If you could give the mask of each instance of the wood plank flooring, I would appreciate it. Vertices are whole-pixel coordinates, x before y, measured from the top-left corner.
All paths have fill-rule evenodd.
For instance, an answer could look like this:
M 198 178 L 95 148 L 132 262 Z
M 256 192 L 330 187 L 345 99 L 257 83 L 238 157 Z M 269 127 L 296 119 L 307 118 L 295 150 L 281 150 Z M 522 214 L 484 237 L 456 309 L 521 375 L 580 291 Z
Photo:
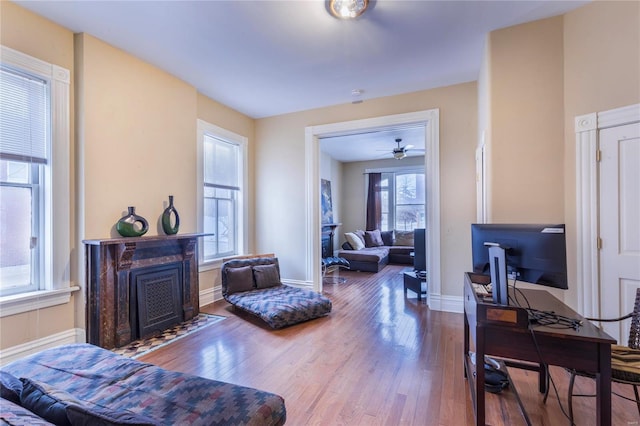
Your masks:
M 467 384 L 463 374 L 463 314 L 432 311 L 410 291 L 404 296 L 401 266 L 389 265 L 377 274 L 346 271 L 339 272 L 348 281 L 341 284 L 325 284 L 325 293 L 334 303 L 330 316 L 279 330 L 271 330 L 260 321 L 233 308 L 222 300 L 206 307 L 201 311 L 228 317 L 221 322 L 206 328 L 139 359 L 170 369 L 269 391 L 282 395 L 286 401 L 287 425 L 473 425 L 474 421 Z M 511 369 L 511 374 L 534 425 L 568 425 L 553 394 L 545 405 L 537 389 L 537 374 Z M 493 425 L 525 425 L 524 420 L 514 404 L 513 394 L 487 395 L 487 423 Z M 639 425 L 640 419 L 635 404 L 613 396 L 613 425 Z M 595 398 L 574 398 L 576 425 L 595 425 Z M 552 375 L 565 408 L 568 376 L 563 369 L 552 368 Z M 587 393 L 594 387 L 587 379 L 577 381 L 578 392 Z M 631 387 L 613 387 L 631 398 Z

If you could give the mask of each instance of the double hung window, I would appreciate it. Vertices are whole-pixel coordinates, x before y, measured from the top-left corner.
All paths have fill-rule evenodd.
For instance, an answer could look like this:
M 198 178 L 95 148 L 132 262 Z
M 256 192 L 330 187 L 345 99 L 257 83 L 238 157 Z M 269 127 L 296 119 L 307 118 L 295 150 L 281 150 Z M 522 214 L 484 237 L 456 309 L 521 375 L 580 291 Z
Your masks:
M 70 138 L 69 113 L 69 96 L 70 74 L 68 70 L 32 57 L 0 45 L 0 283 L 0 317 L 43 307 L 69 302 L 69 292 L 78 288 L 71 287 L 69 274 L 71 225 L 68 220 L 70 211 L 69 160 Z
M 0 296 L 43 289 L 45 280 L 45 266 L 47 239 L 45 228 L 48 183 L 50 175 L 49 149 L 51 136 L 50 127 L 50 100 L 48 83 L 40 78 L 6 66 L 0 66 L 0 264 Z
M 245 180 L 246 138 L 234 134 L 199 120 L 199 130 L 202 148 L 202 187 L 201 228 L 204 233 L 214 234 L 202 238 L 201 261 L 207 262 L 242 253 L 244 246 L 244 230 L 245 226 L 244 215 L 245 195 L 244 184 Z
M 382 230 L 410 230 L 425 227 L 425 172 L 407 171 L 401 172 L 382 173 L 381 178 Z

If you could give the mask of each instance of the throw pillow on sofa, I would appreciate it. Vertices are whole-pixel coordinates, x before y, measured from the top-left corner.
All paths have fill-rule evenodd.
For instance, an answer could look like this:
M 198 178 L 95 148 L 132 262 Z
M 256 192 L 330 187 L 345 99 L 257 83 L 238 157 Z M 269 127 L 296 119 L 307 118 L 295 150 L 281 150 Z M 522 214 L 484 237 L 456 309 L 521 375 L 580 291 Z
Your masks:
M 361 250 L 365 248 L 365 245 L 363 241 L 354 233 L 345 233 L 345 237 L 347 241 L 351 246 L 354 250 Z
M 394 246 L 405 246 L 414 247 L 414 231 L 405 231 L 395 230 L 395 237 Z
M 395 238 L 393 229 L 389 231 L 381 231 L 381 236 L 383 243 L 384 246 L 393 246 Z
M 252 290 L 254 289 L 254 283 L 253 272 L 251 266 L 244 266 L 246 267 L 230 268 L 226 269 L 227 285 L 227 294 L 230 294 Z
M 376 230 L 369 231 L 365 231 L 365 246 L 368 247 L 379 247 L 384 245 L 382 238 L 381 239 L 381 234 L 379 229 L 374 229 Z
M 278 266 L 274 264 L 269 264 L 267 265 L 257 265 L 253 266 L 253 271 L 256 283 L 256 287 L 259 289 L 272 287 L 276 286 L 281 285 L 279 273 Z

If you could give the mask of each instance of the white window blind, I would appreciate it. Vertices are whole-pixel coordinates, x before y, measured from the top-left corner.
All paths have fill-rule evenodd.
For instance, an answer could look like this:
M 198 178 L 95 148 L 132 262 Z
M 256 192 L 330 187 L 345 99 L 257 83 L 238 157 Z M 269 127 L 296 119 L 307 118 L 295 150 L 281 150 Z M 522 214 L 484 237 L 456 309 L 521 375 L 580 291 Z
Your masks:
M 45 164 L 48 159 L 49 116 L 48 87 L 47 82 L 6 67 L 0 67 L 0 159 Z

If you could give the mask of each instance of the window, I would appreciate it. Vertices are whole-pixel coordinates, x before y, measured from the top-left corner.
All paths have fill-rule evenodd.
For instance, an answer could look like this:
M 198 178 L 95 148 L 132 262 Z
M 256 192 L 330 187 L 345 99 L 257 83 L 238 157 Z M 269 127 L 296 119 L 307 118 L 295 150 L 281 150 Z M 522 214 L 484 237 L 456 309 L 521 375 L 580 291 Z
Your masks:
M 244 239 L 245 219 L 244 209 L 246 192 L 243 188 L 245 182 L 246 138 L 240 136 L 199 120 L 198 124 L 201 149 L 201 157 L 202 170 L 201 175 L 202 189 L 200 216 L 202 232 L 214 234 L 202 238 L 200 254 L 201 261 L 206 263 L 226 257 L 243 253 L 245 245 Z
M 0 197 L 2 201 L 0 215 L 0 296 L 42 289 L 44 282 L 43 278 L 45 250 L 47 242 L 41 224 L 44 218 L 44 189 L 49 170 L 48 163 L 48 148 L 50 139 L 49 122 L 49 96 L 47 82 L 26 73 L 0 65 Z
M 381 180 L 382 230 L 411 230 L 425 227 L 425 174 L 422 172 L 395 172 L 391 173 L 382 173 Z
M 70 74 L 68 70 L 39 60 L 1 45 L 0 66 L 0 307 L 4 316 L 61 303 L 68 302 L 71 289 L 68 266 L 70 262 L 69 185 L 69 92 Z M 29 294 L 38 299 L 35 303 Z

